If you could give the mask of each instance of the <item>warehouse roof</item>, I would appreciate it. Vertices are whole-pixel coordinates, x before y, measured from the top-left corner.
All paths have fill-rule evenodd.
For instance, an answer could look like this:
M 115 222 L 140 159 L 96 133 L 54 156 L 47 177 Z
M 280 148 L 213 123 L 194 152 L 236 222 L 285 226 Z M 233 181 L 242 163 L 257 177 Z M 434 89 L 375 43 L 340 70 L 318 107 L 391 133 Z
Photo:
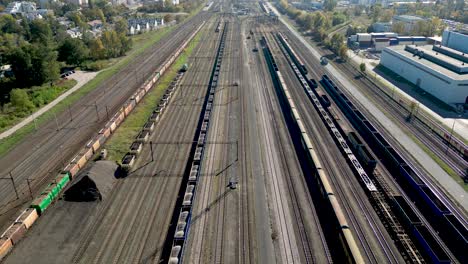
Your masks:
M 392 46 L 388 47 L 384 50 L 391 51 L 405 57 L 408 60 L 412 62 L 417 64 L 421 64 L 429 68 L 433 71 L 438 72 L 452 79 L 457 80 L 468 80 L 468 74 L 460 74 L 438 64 L 426 59 L 419 56 L 416 56 L 411 52 L 405 49 L 406 46 Z M 435 56 L 439 59 L 448 64 L 457 65 L 467 70 L 468 70 L 468 64 L 463 65 L 461 61 L 451 57 L 444 55 L 440 53 L 436 54 L 436 52 L 432 50 L 432 45 L 417 46 L 413 45 L 408 45 L 411 47 L 416 48 L 428 54 Z

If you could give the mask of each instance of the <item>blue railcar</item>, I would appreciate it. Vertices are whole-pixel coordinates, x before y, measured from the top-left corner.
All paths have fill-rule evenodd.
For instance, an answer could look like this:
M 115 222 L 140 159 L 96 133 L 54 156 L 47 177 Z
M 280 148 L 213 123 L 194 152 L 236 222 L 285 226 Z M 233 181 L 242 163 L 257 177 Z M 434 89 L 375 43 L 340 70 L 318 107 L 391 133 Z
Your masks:
M 468 251 L 467 253 L 468 245 L 468 231 L 465 226 L 461 224 L 455 216 L 451 214 L 445 214 L 442 219 L 441 224 L 444 228 L 439 234 L 443 239 L 447 241 L 447 243 L 451 249 L 452 253 L 456 256 L 460 263 L 468 263 Z
M 415 225 L 413 230 L 413 234 L 417 240 L 419 246 L 422 250 L 421 251 L 424 255 L 434 263 L 441 264 L 445 264 L 452 263 L 448 255 L 437 241 L 432 235 L 426 226 L 422 225 Z

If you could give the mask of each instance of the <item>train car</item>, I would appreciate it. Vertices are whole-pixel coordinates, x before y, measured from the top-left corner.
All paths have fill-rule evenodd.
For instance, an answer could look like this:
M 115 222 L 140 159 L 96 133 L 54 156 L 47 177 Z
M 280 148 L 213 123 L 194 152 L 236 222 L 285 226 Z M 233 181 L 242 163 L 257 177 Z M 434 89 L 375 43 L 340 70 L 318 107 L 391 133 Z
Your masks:
M 467 251 L 468 247 L 468 230 L 458 221 L 454 215 L 450 214 L 445 214 L 440 224 L 445 228 L 438 234 L 445 239 L 450 246 L 452 252 L 458 259 L 460 263 L 468 263 L 468 255 Z
M 432 263 L 447 264 L 452 263 L 448 255 L 437 241 L 432 235 L 426 226 L 422 225 L 414 225 L 414 235 L 416 238 L 419 245 L 423 250 L 422 251 L 427 259 L 430 259 Z
M 180 245 L 176 245 L 172 247 L 169 259 L 168 264 L 177 264 L 179 263 L 181 251 L 182 247 Z

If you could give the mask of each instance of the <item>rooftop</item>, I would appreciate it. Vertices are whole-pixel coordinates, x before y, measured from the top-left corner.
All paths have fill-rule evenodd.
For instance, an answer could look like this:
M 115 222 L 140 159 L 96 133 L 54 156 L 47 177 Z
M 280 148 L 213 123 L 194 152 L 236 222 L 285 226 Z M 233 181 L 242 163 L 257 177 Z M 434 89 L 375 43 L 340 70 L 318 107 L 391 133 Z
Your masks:
M 421 64 L 452 79 L 457 80 L 468 80 L 468 74 L 460 74 L 454 71 L 442 66 L 427 59 L 419 56 L 415 56 L 412 52 L 408 51 L 405 46 L 399 45 L 401 46 L 394 46 L 388 47 L 384 50 L 390 50 L 399 54 L 403 56 L 407 59 L 413 61 L 414 63 Z M 459 67 L 468 72 L 468 64 L 464 64 L 461 60 L 436 52 L 432 50 L 433 45 L 424 45 L 420 46 L 410 45 L 406 45 L 410 48 L 415 48 L 423 52 L 428 55 L 435 57 L 440 60 L 450 65 L 455 65 Z

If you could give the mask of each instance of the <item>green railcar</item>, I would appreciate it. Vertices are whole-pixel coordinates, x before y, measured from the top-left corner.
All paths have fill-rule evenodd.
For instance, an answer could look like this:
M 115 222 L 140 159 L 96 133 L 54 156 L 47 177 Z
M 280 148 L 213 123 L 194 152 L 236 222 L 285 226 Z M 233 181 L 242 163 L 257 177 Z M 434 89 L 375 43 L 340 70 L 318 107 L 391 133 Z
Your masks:
M 63 189 L 70 181 L 70 176 L 69 172 L 65 172 L 58 175 L 53 183 L 49 184 L 39 197 L 34 200 L 30 207 L 35 208 L 39 214 L 45 211 L 50 205 L 55 198 L 57 198 L 60 193 Z

